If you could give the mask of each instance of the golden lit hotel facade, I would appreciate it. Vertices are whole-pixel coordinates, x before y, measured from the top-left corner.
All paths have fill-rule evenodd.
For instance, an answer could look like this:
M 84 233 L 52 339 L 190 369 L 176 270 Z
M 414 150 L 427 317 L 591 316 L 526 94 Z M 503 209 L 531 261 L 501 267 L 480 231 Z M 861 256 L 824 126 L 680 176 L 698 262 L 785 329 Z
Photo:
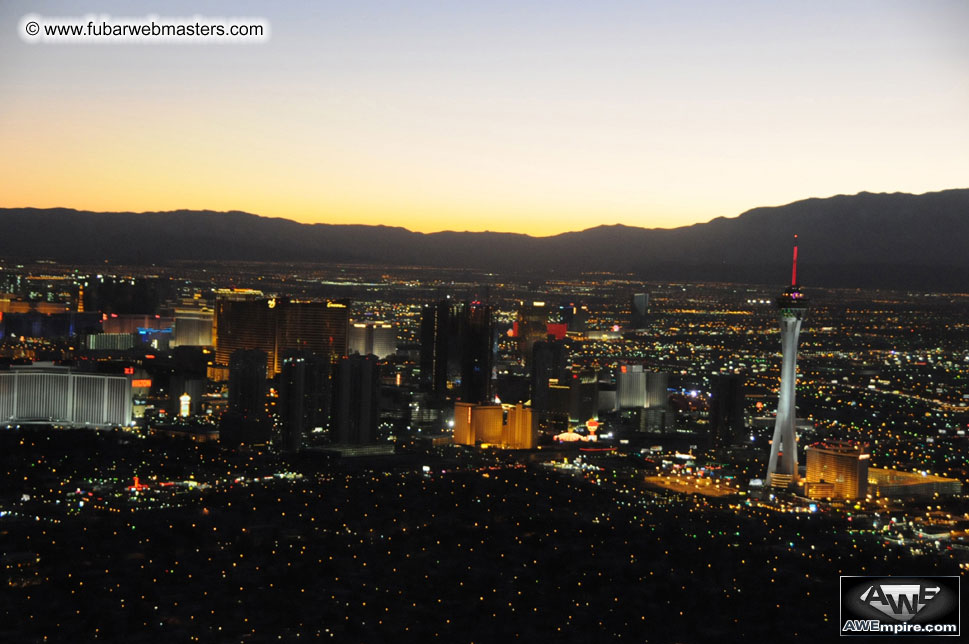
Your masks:
M 806 452 L 807 463 L 805 482 L 805 494 L 811 498 L 828 498 L 857 499 L 866 497 L 868 490 L 868 469 L 870 455 L 865 444 L 850 441 L 832 440 L 816 443 L 807 447 Z
M 532 409 L 521 404 L 513 405 L 479 405 L 457 401 L 454 411 L 454 440 L 456 444 L 473 446 L 478 443 L 499 446 L 509 449 L 533 449 L 537 444 L 537 433 L 534 426 Z

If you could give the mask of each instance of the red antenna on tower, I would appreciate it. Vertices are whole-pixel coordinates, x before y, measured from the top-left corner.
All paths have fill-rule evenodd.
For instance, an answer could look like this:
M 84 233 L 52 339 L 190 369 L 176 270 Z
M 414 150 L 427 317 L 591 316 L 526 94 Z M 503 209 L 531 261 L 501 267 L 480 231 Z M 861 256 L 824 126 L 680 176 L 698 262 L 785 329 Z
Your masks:
M 796 277 L 797 273 L 797 263 L 798 247 L 797 242 L 798 236 L 796 233 L 794 236 L 793 256 L 792 275 L 792 279 L 791 283 L 792 287 L 797 285 Z

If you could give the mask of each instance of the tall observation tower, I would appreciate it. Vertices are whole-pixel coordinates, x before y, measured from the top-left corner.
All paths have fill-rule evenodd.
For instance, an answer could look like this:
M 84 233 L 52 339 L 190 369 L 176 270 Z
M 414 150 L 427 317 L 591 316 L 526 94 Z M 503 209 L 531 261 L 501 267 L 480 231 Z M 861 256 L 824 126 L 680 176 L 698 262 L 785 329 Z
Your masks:
M 795 430 L 795 394 L 797 351 L 798 339 L 807 305 L 807 301 L 797 284 L 797 235 L 794 236 L 793 263 L 791 285 L 777 298 L 782 346 L 782 362 L 780 388 L 776 420 L 768 465 L 767 484 L 776 487 L 787 487 L 796 481 L 798 476 L 797 449 Z

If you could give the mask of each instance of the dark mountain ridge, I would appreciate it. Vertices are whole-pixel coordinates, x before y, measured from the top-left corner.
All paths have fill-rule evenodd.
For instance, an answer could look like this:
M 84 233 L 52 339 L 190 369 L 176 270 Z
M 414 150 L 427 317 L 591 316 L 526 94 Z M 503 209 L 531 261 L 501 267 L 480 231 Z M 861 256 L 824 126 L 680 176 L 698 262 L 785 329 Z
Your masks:
M 486 269 L 498 272 L 545 271 L 572 273 L 583 271 L 631 272 L 640 279 L 780 283 L 787 279 L 792 236 L 798 232 L 801 248 L 800 282 L 810 285 L 914 288 L 936 291 L 969 291 L 969 188 L 914 195 L 874 193 L 807 199 L 782 206 L 754 208 L 740 215 L 673 229 L 650 229 L 612 224 L 543 238 L 511 233 L 449 231 L 426 234 L 388 226 L 309 224 L 239 212 L 188 211 L 99 213 L 59 208 L 48 209 L 18 208 L 0 209 L 0 257 L 12 260 L 52 259 L 61 262 L 116 262 L 141 264 L 214 260 L 358 263 Z

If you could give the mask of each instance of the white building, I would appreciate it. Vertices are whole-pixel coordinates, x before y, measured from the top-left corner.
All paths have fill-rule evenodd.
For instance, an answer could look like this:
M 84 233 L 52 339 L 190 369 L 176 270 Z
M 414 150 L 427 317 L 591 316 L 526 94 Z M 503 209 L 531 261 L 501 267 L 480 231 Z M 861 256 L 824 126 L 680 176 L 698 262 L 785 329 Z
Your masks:
M 0 422 L 44 422 L 82 426 L 107 427 L 129 425 L 132 420 L 132 394 L 131 381 L 127 376 L 77 372 L 67 367 L 55 366 L 49 363 L 38 363 L 30 366 L 12 366 L 9 371 L 0 371 Z
M 616 409 L 666 408 L 667 404 L 669 375 L 664 372 L 657 372 L 645 371 L 642 365 L 630 364 L 624 364 L 619 366 L 619 371 L 616 376 L 617 389 L 616 394 Z
M 383 322 L 356 322 L 350 325 L 348 341 L 348 349 L 350 353 L 357 353 L 361 355 L 374 355 L 380 360 L 396 353 L 397 347 L 397 341 L 396 330 L 391 323 Z

